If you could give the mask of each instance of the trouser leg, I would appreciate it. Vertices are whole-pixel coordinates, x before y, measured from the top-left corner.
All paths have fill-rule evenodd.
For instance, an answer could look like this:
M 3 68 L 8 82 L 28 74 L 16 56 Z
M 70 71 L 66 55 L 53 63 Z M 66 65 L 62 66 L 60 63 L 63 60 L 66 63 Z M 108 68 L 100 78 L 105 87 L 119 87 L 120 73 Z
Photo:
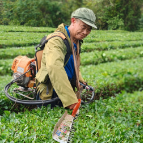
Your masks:
M 58 101 L 51 103 L 51 109 L 57 106 L 62 107 L 63 107 L 63 105 L 60 99 L 59 101 Z M 49 105 L 47 104 L 40 104 L 36 106 L 39 108 L 41 108 L 43 106 L 47 107 Z M 53 91 L 52 98 L 52 99 L 58 97 L 58 96 L 55 91 Z M 39 95 L 39 91 L 36 97 L 36 100 L 41 100 L 40 96 Z
M 75 91 L 76 83 L 76 77 L 75 73 L 73 77 L 70 81 L 71 85 L 74 91 Z M 63 107 L 63 105 L 60 99 L 59 101 L 58 101 L 51 103 L 51 109 L 55 107 L 56 106 Z M 51 99 L 58 97 L 57 92 L 56 94 L 55 90 L 53 90 L 52 98 Z M 48 104 L 39 104 L 41 105 L 37 105 L 37 107 L 41 108 L 41 106 L 43 106 L 47 107 Z M 36 97 L 36 100 L 41 100 L 39 93 L 38 93 Z M 48 91 L 48 88 L 47 89 Z M 48 92 L 47 93 L 48 95 Z
M 56 106 L 63 107 L 63 105 L 60 99 L 59 101 L 58 101 L 51 103 L 51 109 L 55 107 Z M 52 99 L 58 97 L 57 93 L 56 93 L 54 89 L 52 96 Z
M 46 103 L 44 104 L 40 104 L 36 106 L 39 108 L 41 108 L 43 106 L 47 107 L 48 104 Z M 39 93 L 38 91 L 36 98 L 36 100 L 41 100 Z

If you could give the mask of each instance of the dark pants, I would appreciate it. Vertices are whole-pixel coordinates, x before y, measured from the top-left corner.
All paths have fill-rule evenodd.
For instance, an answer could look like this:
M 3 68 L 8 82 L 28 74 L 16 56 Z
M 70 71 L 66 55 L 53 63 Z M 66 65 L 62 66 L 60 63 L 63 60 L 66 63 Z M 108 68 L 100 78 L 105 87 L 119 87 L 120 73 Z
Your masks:
M 57 106 L 62 107 L 63 107 L 63 105 L 60 99 L 59 101 L 58 101 L 51 103 L 51 109 Z M 36 106 L 40 108 L 43 106 L 46 107 L 48 106 L 48 103 L 44 103 L 46 104 L 40 104 Z M 58 97 L 58 96 L 55 91 L 53 91 L 52 98 L 52 99 Z M 39 97 L 39 92 L 36 97 L 36 100 L 41 100 L 40 95 Z

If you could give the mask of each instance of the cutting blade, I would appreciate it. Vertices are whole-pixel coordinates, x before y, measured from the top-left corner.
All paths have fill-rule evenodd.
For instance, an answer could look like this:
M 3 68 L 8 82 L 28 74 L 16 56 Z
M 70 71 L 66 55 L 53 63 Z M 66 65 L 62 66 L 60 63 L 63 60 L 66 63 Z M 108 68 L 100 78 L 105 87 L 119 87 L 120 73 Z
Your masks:
M 72 129 L 72 126 L 74 118 L 73 116 L 68 114 L 66 110 L 65 112 L 62 117 L 61 117 L 57 123 L 54 128 L 53 135 L 52 134 L 53 139 L 61 143 L 67 143 L 69 138 L 71 127 Z

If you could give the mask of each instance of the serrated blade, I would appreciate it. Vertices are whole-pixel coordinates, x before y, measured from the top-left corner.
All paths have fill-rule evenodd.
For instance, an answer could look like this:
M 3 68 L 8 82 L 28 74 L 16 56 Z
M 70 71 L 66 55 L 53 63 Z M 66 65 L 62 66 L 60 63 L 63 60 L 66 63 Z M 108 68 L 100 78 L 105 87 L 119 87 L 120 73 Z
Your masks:
M 62 117 L 61 117 L 57 123 L 54 128 L 53 135 L 52 134 L 53 139 L 61 143 L 67 143 L 69 138 L 71 128 L 72 128 L 73 121 L 74 117 L 71 115 L 67 114 L 67 111 L 65 111 L 65 112 Z
M 69 115 L 66 110 L 65 112 L 62 117 L 61 117 L 57 123 L 54 128 L 53 135 L 52 134 L 53 139 L 61 143 L 67 143 L 69 139 L 70 132 L 73 124 L 73 120 L 75 119 L 75 116 L 79 114 L 79 108 L 81 104 L 81 99 L 78 99 L 78 102 L 75 106 L 72 112 L 72 115 Z

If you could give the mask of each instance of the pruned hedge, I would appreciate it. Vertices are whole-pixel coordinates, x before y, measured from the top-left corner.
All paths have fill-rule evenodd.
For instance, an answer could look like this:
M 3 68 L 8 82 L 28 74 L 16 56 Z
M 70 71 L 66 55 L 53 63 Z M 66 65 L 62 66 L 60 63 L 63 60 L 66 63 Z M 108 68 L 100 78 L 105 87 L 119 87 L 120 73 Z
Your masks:
M 49 27 L 34 27 L 22 26 L 18 26 L 4 25 L 0 25 L 0 28 L 2 32 L 30 32 L 39 33 L 43 33 L 47 32 L 50 33 L 55 31 L 55 28 Z
M 123 61 L 122 61 L 107 63 L 96 65 L 81 66 L 81 71 L 83 74 L 83 78 L 86 79 L 87 83 L 95 88 L 96 95 L 96 99 L 99 99 L 100 96 L 107 98 L 105 97 L 113 96 L 117 93 L 119 93 L 123 90 L 125 90 L 128 92 L 132 92 L 138 90 L 142 90 L 143 88 L 143 69 L 141 65 L 143 64 L 143 58 L 136 58 L 138 59 L 134 59 Z
M 90 52 L 96 50 L 101 51 L 105 51 L 115 49 L 115 50 L 118 49 L 122 49 L 134 47 L 135 48 L 141 46 L 143 46 L 143 41 L 115 41 L 111 42 L 107 41 L 102 41 L 104 42 L 97 42 L 87 43 L 83 43 L 81 50 L 82 54 L 84 52 Z
M 25 56 L 32 58 L 34 57 L 35 53 L 35 46 L 30 46 L 32 47 L 18 47 L 12 48 L 0 49 L 0 59 L 6 59 L 4 60 L 9 59 L 13 59 L 18 56 L 20 55 Z
M 93 65 L 97 65 L 101 63 L 105 63 L 110 62 L 122 60 L 132 59 L 140 57 L 143 57 L 143 47 L 135 47 L 137 48 L 132 48 L 120 49 L 105 51 L 96 51 L 96 50 L 91 52 L 85 53 L 87 52 L 81 53 L 81 65 L 87 65 L 91 64 Z

